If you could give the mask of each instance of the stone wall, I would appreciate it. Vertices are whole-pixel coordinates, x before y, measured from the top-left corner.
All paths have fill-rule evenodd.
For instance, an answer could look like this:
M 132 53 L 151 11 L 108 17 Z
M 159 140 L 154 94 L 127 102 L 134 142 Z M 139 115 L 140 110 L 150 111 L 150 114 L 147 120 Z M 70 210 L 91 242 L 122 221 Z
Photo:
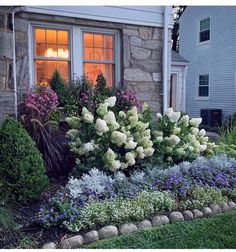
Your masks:
M 10 8 L 6 7 L 1 7 L 0 10 L 0 123 L 8 113 L 11 114 L 14 112 L 14 103 L 13 82 L 12 67 L 13 57 L 12 40 L 11 17 L 10 12 Z
M 130 89 L 136 91 L 142 102 L 147 102 L 150 106 L 153 112 L 161 111 L 162 107 L 162 94 L 161 96 L 162 88 L 161 78 L 162 74 L 162 51 L 163 45 L 162 34 L 163 28 L 158 28 L 146 27 L 140 26 L 126 25 L 126 28 L 123 29 L 123 44 L 124 80 L 124 84 Z
M 21 12 L 22 13 L 16 13 L 15 18 L 16 55 L 16 70 L 17 78 L 18 98 L 20 100 L 25 91 L 29 89 L 30 85 L 29 59 L 28 50 L 28 29 L 29 21 L 36 21 L 60 24 L 79 25 L 83 25 L 95 27 L 118 29 L 121 35 L 121 49 L 122 53 L 121 58 L 121 81 L 128 89 L 135 90 L 142 101 L 146 102 L 150 105 L 153 112 L 161 111 L 162 103 L 162 85 L 161 81 L 162 65 L 162 49 L 163 45 L 162 34 L 162 28 L 155 28 L 142 26 L 128 25 L 124 24 L 73 18 Z M 5 28 L 0 30 L 0 42 L 2 46 L 0 48 L 0 92 L 8 92 L 12 93 L 13 89 L 12 64 L 12 31 L 3 15 L 7 15 L 7 10 L 0 15 L 0 24 L 5 23 Z M 10 95 L 5 97 L 2 105 L 1 103 L 4 96 L 0 96 L 0 111 L 5 110 L 4 105 L 8 99 L 8 111 L 14 102 Z

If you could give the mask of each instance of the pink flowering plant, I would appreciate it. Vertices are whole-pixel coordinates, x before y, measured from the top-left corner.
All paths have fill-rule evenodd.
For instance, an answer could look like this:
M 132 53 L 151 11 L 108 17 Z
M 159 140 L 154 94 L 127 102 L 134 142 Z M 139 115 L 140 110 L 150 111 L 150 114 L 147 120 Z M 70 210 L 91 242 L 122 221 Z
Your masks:
M 116 108 L 119 112 L 120 110 L 124 111 L 127 111 L 131 109 L 134 105 L 138 110 L 140 113 L 142 106 L 141 102 L 137 96 L 137 95 L 134 91 L 128 90 L 117 90 L 116 95 L 117 99 Z
M 49 120 L 53 112 L 55 112 L 59 103 L 57 94 L 50 88 L 48 87 L 40 87 L 34 92 L 32 91 L 26 96 L 25 101 L 25 106 L 29 108 L 34 108 L 37 112 L 39 117 L 40 115 L 41 119 L 41 120 L 45 122 Z
M 40 87 L 32 91 L 32 89 L 21 104 L 20 103 L 19 112 L 20 120 L 23 125 L 37 145 L 38 148 L 42 154 L 44 159 L 48 174 L 59 174 L 60 166 L 63 159 L 63 143 L 59 137 L 59 129 L 57 121 L 52 120 L 53 113 L 57 112 L 57 107 L 59 103 L 57 94 L 49 87 Z

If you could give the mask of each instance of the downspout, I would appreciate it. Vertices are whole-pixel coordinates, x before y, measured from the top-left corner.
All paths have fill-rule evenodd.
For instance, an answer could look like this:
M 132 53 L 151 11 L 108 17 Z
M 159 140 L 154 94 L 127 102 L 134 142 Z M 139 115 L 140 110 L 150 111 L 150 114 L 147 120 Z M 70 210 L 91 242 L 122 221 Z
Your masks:
M 163 65 L 162 63 L 163 69 L 163 113 L 165 113 L 168 107 L 168 6 L 165 6 L 164 9 L 164 27 L 163 50 Z
M 17 121 L 18 114 L 18 110 L 17 106 L 18 102 L 17 93 L 17 89 L 16 72 L 16 59 L 15 42 L 15 13 L 14 8 L 12 12 L 11 11 L 12 16 L 12 20 L 13 34 L 13 75 L 14 91 L 14 113 Z
M 18 8 L 12 7 L 12 13 L 11 11 L 12 17 L 12 21 L 13 37 L 12 41 L 13 47 L 13 75 L 14 93 L 14 113 L 17 121 L 18 115 L 18 104 L 17 89 L 16 72 L 16 49 L 15 32 L 15 13 L 23 10 L 21 9 L 23 8 L 19 7 Z

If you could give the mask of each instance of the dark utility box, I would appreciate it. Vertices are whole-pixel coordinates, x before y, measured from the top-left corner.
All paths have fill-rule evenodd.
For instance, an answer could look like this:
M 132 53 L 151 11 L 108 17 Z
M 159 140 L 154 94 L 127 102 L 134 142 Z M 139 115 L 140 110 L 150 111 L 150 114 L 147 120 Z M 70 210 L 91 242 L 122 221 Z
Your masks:
M 202 124 L 205 125 L 212 127 L 214 127 L 221 126 L 222 122 L 222 110 L 220 109 L 201 109 Z

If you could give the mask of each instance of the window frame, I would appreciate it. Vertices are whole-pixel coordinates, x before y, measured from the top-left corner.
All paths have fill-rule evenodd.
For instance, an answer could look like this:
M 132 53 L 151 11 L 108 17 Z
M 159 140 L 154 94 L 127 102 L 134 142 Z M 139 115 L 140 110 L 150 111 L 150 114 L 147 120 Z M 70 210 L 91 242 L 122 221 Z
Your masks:
M 62 25 L 51 24 L 39 23 L 31 23 L 29 38 L 31 38 L 31 41 L 29 41 L 29 54 L 30 60 L 28 61 L 32 62 L 29 65 L 31 74 L 30 81 L 31 85 L 29 86 L 35 86 L 37 85 L 36 80 L 37 80 L 36 71 L 36 65 L 35 61 L 37 60 L 56 61 L 67 61 L 68 63 L 68 79 L 71 80 L 72 76 L 72 30 L 70 26 Z M 53 57 L 36 56 L 36 52 L 35 29 L 38 29 L 49 29 L 58 31 L 62 30 L 63 31 L 68 31 L 68 46 L 69 54 L 67 59 L 63 58 Z
M 196 90 L 197 98 L 199 100 L 209 100 L 210 96 L 210 77 L 209 73 L 200 73 L 202 74 L 198 74 L 197 77 L 197 83 L 196 88 L 197 86 Z M 207 86 L 208 88 L 208 96 L 199 96 L 200 79 L 200 78 L 200 76 L 208 76 L 208 85 L 200 85 L 204 87 Z
M 84 70 L 83 67 L 83 32 L 87 32 L 107 34 L 112 34 L 114 37 L 114 81 L 113 86 L 117 86 L 121 80 L 121 43 L 120 30 L 116 29 L 111 29 L 74 25 L 53 24 L 49 24 L 44 22 L 36 22 L 32 21 L 28 27 L 28 46 L 29 61 L 30 83 L 31 87 L 36 85 L 36 73 L 34 53 L 34 28 L 50 29 L 63 30 L 69 30 L 68 43 L 70 63 L 69 70 L 68 69 L 70 79 L 74 79 L 74 76 L 78 76 L 78 77 L 82 75 Z M 76 57 L 76 55 L 81 55 L 81 57 Z
M 204 17 L 200 17 L 202 18 L 197 19 L 197 25 L 196 23 L 197 31 L 196 37 L 197 39 L 197 46 L 200 46 L 208 44 L 211 42 L 212 34 L 212 28 L 211 30 L 212 24 L 212 20 L 211 16 L 206 16 Z M 200 42 L 200 27 L 201 21 L 205 20 L 208 19 L 209 19 L 210 28 L 209 29 L 210 33 L 209 38 L 209 40 L 204 41 Z

